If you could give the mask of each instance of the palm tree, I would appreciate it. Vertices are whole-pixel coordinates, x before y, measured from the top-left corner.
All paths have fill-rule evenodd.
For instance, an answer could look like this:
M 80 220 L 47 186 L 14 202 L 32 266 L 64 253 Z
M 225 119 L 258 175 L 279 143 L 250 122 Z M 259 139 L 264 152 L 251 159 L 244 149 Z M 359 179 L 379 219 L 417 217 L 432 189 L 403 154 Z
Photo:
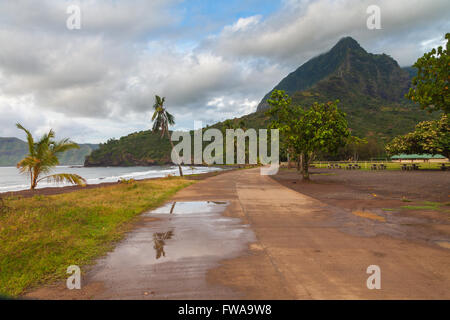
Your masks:
M 27 134 L 28 151 L 28 155 L 16 164 L 21 173 L 28 174 L 30 175 L 31 190 L 34 190 L 39 182 L 45 179 L 48 181 L 52 181 L 58 183 L 66 181 L 67 182 L 83 186 L 87 185 L 85 179 L 78 175 L 65 173 L 54 174 L 41 177 L 42 174 L 48 174 L 52 168 L 59 164 L 58 155 L 59 154 L 71 149 L 78 148 L 80 147 L 76 144 L 68 139 L 64 139 L 58 142 L 54 140 L 55 135 L 53 130 L 51 130 L 46 134 L 36 143 L 31 133 L 20 124 L 17 122 L 16 126 Z
M 174 116 L 167 111 L 164 106 L 165 97 L 162 98 L 157 95 L 155 97 L 155 102 L 153 106 L 154 112 L 152 117 L 153 125 L 153 132 L 160 132 L 162 138 L 166 133 L 170 143 L 173 151 L 174 146 L 172 141 L 170 132 L 168 128 L 169 125 L 175 125 Z M 177 161 L 179 170 L 180 176 L 183 176 L 183 174 L 181 166 L 180 161 Z

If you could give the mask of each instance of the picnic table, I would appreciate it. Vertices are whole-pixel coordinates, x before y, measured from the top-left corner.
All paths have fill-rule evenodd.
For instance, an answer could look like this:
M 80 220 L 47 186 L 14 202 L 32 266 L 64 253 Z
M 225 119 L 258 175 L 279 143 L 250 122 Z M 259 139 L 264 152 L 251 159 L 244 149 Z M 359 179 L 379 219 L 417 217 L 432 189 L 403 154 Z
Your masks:
M 361 167 L 357 164 L 348 164 L 346 168 L 348 170 L 352 170 L 353 168 L 353 170 L 357 169 L 361 169 Z
M 413 170 L 419 170 L 420 168 L 420 166 L 415 164 L 410 165 L 404 164 L 403 164 L 401 168 L 401 169 L 406 171 Z
M 331 169 L 341 169 L 340 165 L 338 164 L 328 164 L 328 168 Z

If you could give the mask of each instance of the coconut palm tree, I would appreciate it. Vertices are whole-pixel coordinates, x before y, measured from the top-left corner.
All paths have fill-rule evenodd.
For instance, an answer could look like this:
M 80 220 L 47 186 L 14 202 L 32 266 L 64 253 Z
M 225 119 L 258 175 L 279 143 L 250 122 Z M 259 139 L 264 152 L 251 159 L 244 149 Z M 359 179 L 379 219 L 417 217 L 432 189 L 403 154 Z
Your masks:
M 155 102 L 153 106 L 154 112 L 152 117 L 153 125 L 153 132 L 160 132 L 162 138 L 166 134 L 173 150 L 174 146 L 171 138 L 171 134 L 168 128 L 169 125 L 174 125 L 175 123 L 174 116 L 167 111 L 164 106 L 165 97 L 162 98 L 157 95 L 155 97 Z M 181 166 L 180 161 L 176 161 L 178 165 L 180 176 L 183 176 L 183 174 Z
M 45 179 L 45 180 L 58 183 L 63 182 L 67 182 L 83 186 L 87 185 L 85 179 L 78 175 L 65 173 L 48 175 L 43 177 L 41 176 L 49 173 L 51 169 L 59 164 L 58 156 L 59 154 L 71 149 L 80 148 L 77 144 L 67 139 L 59 141 L 54 140 L 55 135 L 53 130 L 51 130 L 46 134 L 44 134 L 40 140 L 35 142 L 31 133 L 20 124 L 18 123 L 15 125 L 26 133 L 28 146 L 28 155 L 16 164 L 21 173 L 28 174 L 30 175 L 30 189 L 34 190 L 39 182 Z

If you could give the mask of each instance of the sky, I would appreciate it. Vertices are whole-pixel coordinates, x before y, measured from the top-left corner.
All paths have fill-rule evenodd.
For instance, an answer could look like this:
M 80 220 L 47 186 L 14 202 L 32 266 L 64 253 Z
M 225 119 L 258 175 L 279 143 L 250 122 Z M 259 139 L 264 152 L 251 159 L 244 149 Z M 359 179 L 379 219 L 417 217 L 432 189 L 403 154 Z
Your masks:
M 352 36 L 370 53 L 385 53 L 396 59 L 401 66 L 410 66 L 425 52 L 444 43 L 444 34 L 450 31 L 450 0 L 287 0 L 281 1 L 269 0 L 184 0 L 85 0 L 75 1 L 53 0 L 0 0 L 0 137 L 16 137 L 24 139 L 23 133 L 14 126 L 18 121 L 38 136 L 53 128 L 59 138 L 68 137 L 79 143 L 98 143 L 150 128 L 152 107 L 155 94 L 166 97 L 166 107 L 175 117 L 176 123 L 173 129 L 180 130 L 192 129 L 195 121 L 201 121 L 205 125 L 254 112 L 262 97 L 283 78 L 311 58 L 329 50 L 343 36 Z M 381 29 L 368 29 L 367 20 L 371 14 L 366 11 L 371 4 L 380 7 Z M 80 9 L 80 28 L 69 29 L 66 24 L 73 12 L 67 12 L 67 8 L 74 5 Z

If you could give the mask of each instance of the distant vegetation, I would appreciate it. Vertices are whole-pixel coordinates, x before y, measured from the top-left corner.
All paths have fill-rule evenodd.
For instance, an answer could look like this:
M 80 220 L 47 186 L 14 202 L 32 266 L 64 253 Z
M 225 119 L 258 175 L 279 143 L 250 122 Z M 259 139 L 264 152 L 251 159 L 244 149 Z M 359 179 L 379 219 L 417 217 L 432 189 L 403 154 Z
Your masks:
M 170 154 L 171 150 L 171 146 L 167 137 L 162 137 L 158 134 L 149 130 L 134 133 L 117 139 L 110 139 L 105 143 L 99 145 L 99 149 L 95 150 L 86 159 L 85 166 L 136 166 L 159 165 L 171 163 Z
M 16 166 L 17 162 L 21 160 L 25 156 L 28 151 L 27 143 L 17 138 L 4 138 L 0 137 L 0 166 Z M 98 148 L 98 144 L 79 144 L 80 149 L 69 150 L 63 154 L 60 155 L 60 165 L 81 165 L 84 163 L 86 156 L 90 155 L 92 151 Z

